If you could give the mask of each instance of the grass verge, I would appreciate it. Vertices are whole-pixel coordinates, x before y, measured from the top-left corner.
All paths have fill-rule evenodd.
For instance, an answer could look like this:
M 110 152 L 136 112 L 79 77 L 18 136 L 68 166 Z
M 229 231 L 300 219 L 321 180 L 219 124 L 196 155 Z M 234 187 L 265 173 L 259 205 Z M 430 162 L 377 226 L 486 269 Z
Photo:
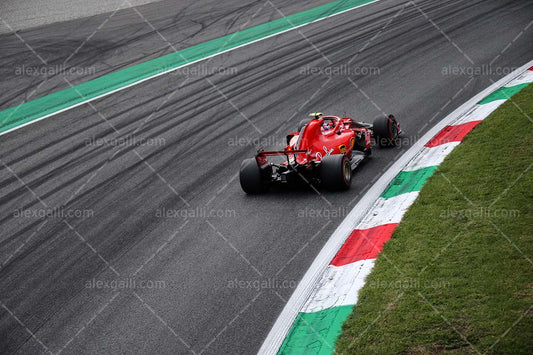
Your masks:
M 408 354 L 445 353 L 533 354 L 533 152 L 533 84 L 514 96 L 474 129 L 446 159 L 423 187 L 417 200 L 411 207 L 378 258 L 374 270 L 368 278 L 352 314 L 344 324 L 342 333 L 336 344 L 336 353 L 347 354 L 404 353 Z

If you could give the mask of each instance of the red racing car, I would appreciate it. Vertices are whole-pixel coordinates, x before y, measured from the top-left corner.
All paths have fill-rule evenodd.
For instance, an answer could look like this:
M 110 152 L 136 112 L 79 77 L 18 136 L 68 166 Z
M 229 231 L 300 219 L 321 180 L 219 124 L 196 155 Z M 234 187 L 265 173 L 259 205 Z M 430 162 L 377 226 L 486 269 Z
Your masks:
M 321 112 L 311 114 L 312 119 L 301 121 L 297 131 L 290 133 L 287 137 L 287 145 L 284 150 L 276 151 L 268 151 L 260 150 L 254 158 L 246 159 L 242 162 L 240 170 L 240 183 L 243 190 L 247 193 L 251 194 L 264 192 L 268 190 L 269 186 L 276 183 L 285 184 L 293 182 L 306 182 L 333 190 L 349 189 L 351 183 L 352 171 L 367 157 L 371 154 L 372 137 L 379 146 L 391 146 L 396 144 L 401 130 L 396 118 L 392 115 L 376 119 L 373 124 L 358 122 L 349 117 L 340 118 L 336 116 L 324 116 Z M 269 162 L 268 157 L 285 156 L 285 160 L 278 163 Z

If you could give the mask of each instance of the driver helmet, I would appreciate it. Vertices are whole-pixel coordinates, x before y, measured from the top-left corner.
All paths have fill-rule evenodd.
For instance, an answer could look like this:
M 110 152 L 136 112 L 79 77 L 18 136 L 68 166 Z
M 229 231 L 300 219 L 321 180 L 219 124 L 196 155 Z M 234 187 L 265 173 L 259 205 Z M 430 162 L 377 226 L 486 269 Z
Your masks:
M 323 125 L 324 130 L 327 130 L 325 131 L 332 129 L 334 126 L 334 122 L 330 120 L 331 121 L 326 121 Z

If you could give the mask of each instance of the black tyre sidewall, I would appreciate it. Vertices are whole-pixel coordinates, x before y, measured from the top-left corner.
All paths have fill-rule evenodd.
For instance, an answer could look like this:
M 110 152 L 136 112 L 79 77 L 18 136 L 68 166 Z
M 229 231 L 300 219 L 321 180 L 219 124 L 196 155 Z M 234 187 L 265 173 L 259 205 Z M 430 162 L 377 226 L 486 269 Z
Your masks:
M 243 191 L 249 194 L 256 194 L 261 193 L 266 191 L 268 187 L 262 176 L 261 171 L 257 163 L 255 158 L 244 159 L 241 164 L 239 176 L 240 180 L 241 187 Z
M 397 123 L 394 118 L 383 117 L 379 117 L 374 121 L 373 126 L 374 137 L 377 144 L 381 147 L 391 146 L 396 145 L 397 141 L 397 133 L 398 135 L 397 127 Z M 392 128 L 395 124 L 396 128 L 396 133 L 393 137 Z
M 345 155 L 339 154 L 337 155 L 327 156 L 322 159 L 320 170 L 320 176 L 322 183 L 323 187 L 327 189 L 334 190 L 345 190 L 350 188 L 351 182 L 351 167 L 348 159 Z M 350 178 L 347 182 L 344 176 L 344 168 L 345 164 L 349 170 L 350 174 Z

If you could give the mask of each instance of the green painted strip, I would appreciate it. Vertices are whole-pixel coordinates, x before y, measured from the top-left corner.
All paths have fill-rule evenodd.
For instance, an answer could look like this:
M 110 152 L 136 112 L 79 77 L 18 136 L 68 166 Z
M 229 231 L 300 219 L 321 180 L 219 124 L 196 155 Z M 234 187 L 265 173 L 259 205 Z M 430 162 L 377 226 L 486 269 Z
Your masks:
M 508 87 L 502 87 L 492 93 L 483 99 L 479 102 L 477 103 L 480 105 L 489 103 L 493 101 L 500 100 L 506 100 L 513 96 L 514 95 L 522 89 L 530 84 L 531 83 L 522 83 L 524 84 L 519 84 L 514 86 Z
M 334 351 L 334 345 L 341 331 L 342 324 L 348 317 L 352 313 L 353 307 L 352 305 L 335 307 L 312 313 L 299 313 L 277 354 L 321 354 L 319 355 L 332 354 Z
M 266 37 L 303 25 L 377 0 L 339 0 L 328 4 L 324 5 L 282 18 L 228 35 L 194 46 L 186 48 L 177 52 L 108 74 L 64 90 L 12 107 L 0 112 L 0 133 L 82 103 L 168 71 Z
M 410 192 L 419 191 L 427 180 L 434 172 L 438 166 L 431 166 L 412 171 L 401 171 L 388 186 L 385 190 L 380 197 L 385 198 L 389 198 Z

